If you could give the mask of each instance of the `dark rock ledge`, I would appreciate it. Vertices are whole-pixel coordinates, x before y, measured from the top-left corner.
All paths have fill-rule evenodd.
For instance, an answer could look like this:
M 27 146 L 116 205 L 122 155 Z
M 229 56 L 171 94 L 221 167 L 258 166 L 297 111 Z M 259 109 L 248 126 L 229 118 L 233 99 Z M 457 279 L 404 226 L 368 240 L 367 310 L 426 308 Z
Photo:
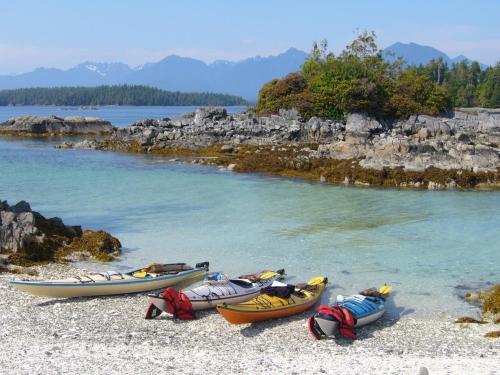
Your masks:
M 70 116 L 69 117 L 47 116 L 20 116 L 8 120 L 0 124 L 0 134 L 23 135 L 69 135 L 76 134 L 110 134 L 114 129 L 110 122 L 99 118 Z
M 46 218 L 38 212 L 33 211 L 28 203 L 23 201 L 11 206 L 5 201 L 0 201 L 0 262 L 4 267 L 10 264 L 29 266 L 39 262 L 63 261 L 76 256 L 80 259 L 93 258 L 104 261 L 112 260 L 121 253 L 121 245 L 118 239 L 103 231 L 82 230 L 81 226 L 66 226 L 60 218 Z

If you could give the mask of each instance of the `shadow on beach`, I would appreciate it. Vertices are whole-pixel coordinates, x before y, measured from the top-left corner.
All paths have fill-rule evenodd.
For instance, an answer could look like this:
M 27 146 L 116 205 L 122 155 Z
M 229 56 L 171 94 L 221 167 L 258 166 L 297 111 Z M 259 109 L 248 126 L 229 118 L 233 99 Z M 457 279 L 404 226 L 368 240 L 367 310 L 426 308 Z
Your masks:
M 246 337 L 254 337 L 259 335 L 269 329 L 296 321 L 302 320 L 306 321 L 310 316 L 312 316 L 317 309 L 317 305 L 305 312 L 300 314 L 287 317 L 267 320 L 252 323 L 246 326 L 240 330 L 241 334 Z
M 398 293 L 396 290 L 396 292 L 392 292 L 390 297 L 386 300 L 386 312 L 380 321 L 386 322 L 385 326 L 391 326 L 398 322 L 403 316 L 406 316 L 414 313 L 415 309 L 411 308 L 407 308 L 403 306 L 397 306 L 395 301 Z

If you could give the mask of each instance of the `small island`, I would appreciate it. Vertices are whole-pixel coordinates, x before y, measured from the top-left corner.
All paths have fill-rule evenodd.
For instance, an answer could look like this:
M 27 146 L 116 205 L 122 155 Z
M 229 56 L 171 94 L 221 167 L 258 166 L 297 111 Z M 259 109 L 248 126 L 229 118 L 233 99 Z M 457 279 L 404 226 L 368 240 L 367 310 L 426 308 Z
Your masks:
M 215 93 L 185 93 L 168 91 L 142 85 L 126 85 L 120 85 L 89 87 L 60 87 L 38 88 L 25 88 L 6 90 L 0 90 L 0 106 L 23 106 L 28 105 L 51 106 L 95 106 L 116 105 L 121 106 L 125 105 L 138 106 L 241 106 L 249 105 L 246 100 L 237 96 Z

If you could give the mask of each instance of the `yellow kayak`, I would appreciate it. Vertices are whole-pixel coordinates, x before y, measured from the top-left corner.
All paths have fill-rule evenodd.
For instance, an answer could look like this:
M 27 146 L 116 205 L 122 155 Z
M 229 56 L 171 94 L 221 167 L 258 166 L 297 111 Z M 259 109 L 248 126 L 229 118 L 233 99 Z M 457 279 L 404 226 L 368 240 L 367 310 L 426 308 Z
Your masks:
M 286 298 L 268 294 L 264 290 L 261 295 L 249 301 L 237 304 L 224 304 L 216 306 L 218 311 L 228 322 L 235 324 L 251 323 L 257 321 L 283 317 L 298 314 L 303 312 L 315 305 L 319 300 L 328 283 L 328 279 L 322 276 L 318 276 L 310 280 L 307 284 L 295 286 L 293 292 Z

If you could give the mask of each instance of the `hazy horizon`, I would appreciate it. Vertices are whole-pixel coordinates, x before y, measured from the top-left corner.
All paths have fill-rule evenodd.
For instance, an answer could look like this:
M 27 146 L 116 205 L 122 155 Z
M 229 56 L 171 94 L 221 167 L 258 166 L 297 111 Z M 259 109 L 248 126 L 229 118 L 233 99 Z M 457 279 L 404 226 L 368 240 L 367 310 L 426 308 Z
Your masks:
M 173 3 L 156 0 L 144 4 L 133 0 L 124 0 L 119 3 L 101 2 L 94 0 L 65 2 L 61 0 L 49 0 L 42 2 L 26 0 L 3 4 L 3 20 L 0 26 L 0 74 L 16 74 L 42 67 L 66 69 L 85 61 L 102 62 L 121 62 L 134 66 L 157 61 L 171 54 L 199 59 L 209 63 L 218 60 L 238 61 L 250 57 L 276 55 L 291 47 L 308 52 L 313 41 L 327 38 L 333 50 L 338 51 L 354 38 L 356 29 L 376 31 L 380 47 L 386 47 L 396 42 L 411 42 L 436 48 L 452 57 L 462 55 L 489 65 L 493 64 L 500 58 L 500 29 L 497 25 L 497 16 L 500 12 L 500 2 L 485 0 L 479 6 L 463 0 L 456 1 L 448 0 L 436 4 L 430 1 L 417 4 L 401 3 L 389 0 L 376 2 L 362 1 L 348 4 L 335 1 L 319 0 L 307 5 L 301 2 L 278 0 L 271 2 L 260 0 L 236 4 L 227 0 L 221 0 L 214 3 L 204 3 L 188 0 L 181 3 Z

